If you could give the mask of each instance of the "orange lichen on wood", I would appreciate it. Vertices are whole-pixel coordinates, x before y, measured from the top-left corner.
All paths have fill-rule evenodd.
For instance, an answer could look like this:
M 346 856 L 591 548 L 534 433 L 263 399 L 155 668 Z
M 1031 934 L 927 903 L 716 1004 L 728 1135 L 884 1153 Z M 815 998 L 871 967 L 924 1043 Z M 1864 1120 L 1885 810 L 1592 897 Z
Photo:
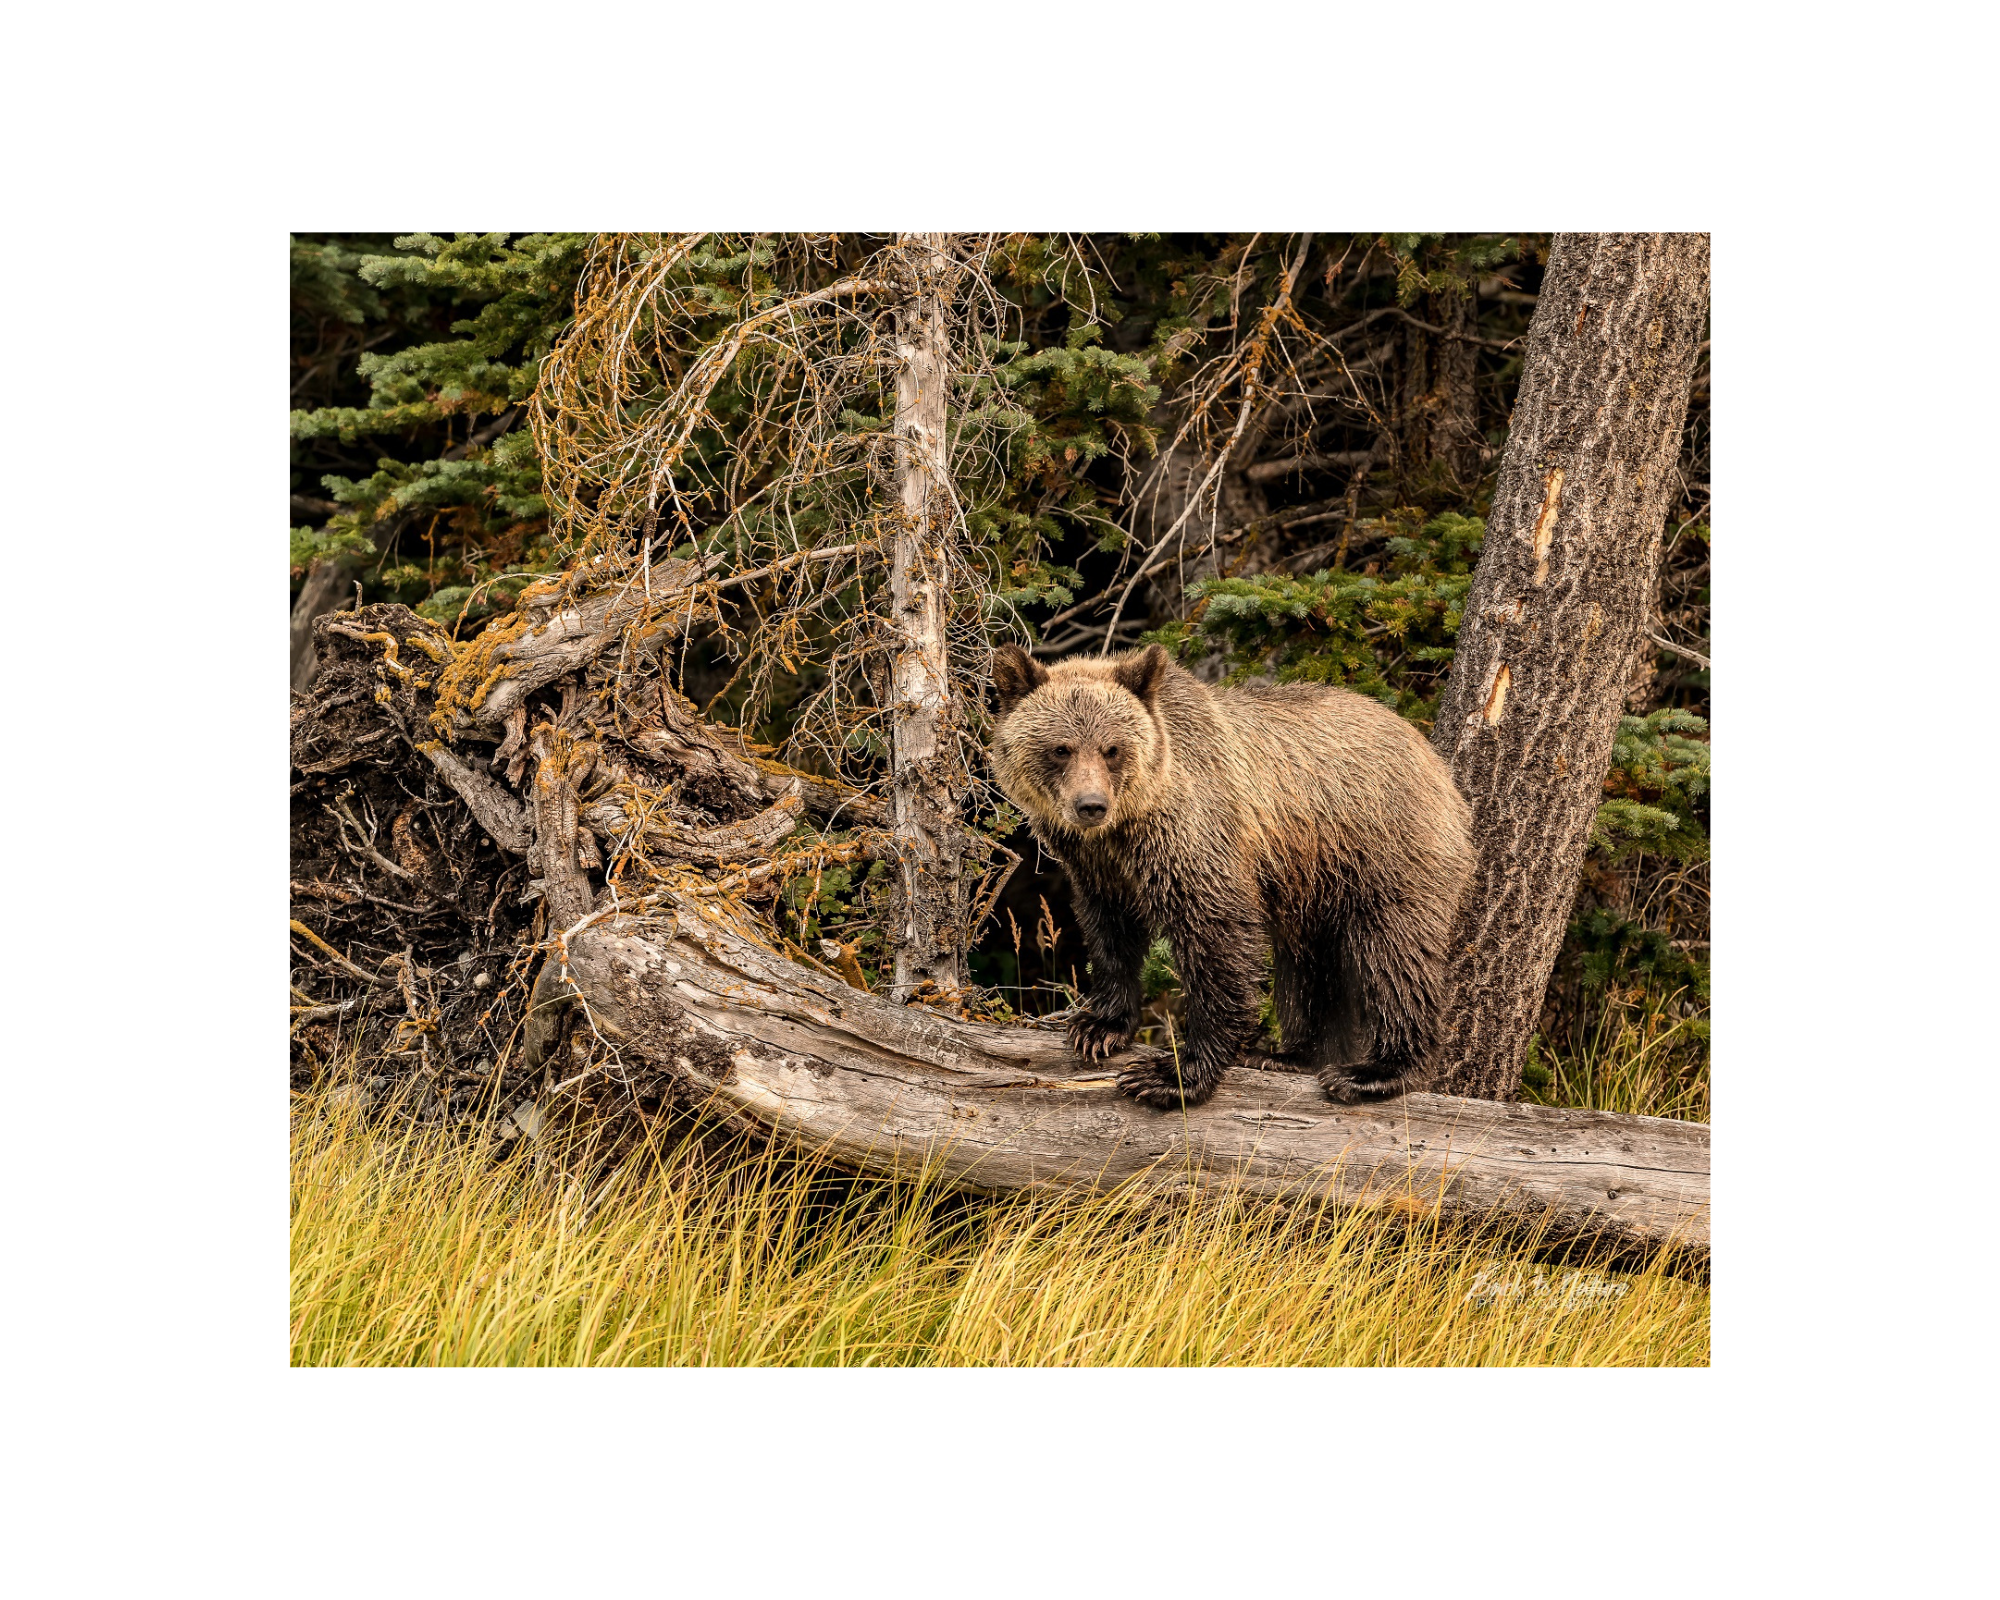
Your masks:
M 441 734 L 450 734 L 456 714 L 475 708 L 505 672 L 505 664 L 492 666 L 492 658 L 502 646 L 516 641 L 530 630 L 530 617 L 524 605 L 507 617 L 493 620 L 473 639 L 455 648 L 451 661 L 438 678 L 436 701 L 431 720 L 434 729 Z
M 349 627 L 334 625 L 328 630 L 360 642 L 378 644 L 384 648 L 385 660 L 382 664 L 386 669 L 395 674 L 399 681 L 406 681 L 413 670 L 401 664 L 398 658 L 398 642 L 394 635 L 384 630 L 363 632 Z

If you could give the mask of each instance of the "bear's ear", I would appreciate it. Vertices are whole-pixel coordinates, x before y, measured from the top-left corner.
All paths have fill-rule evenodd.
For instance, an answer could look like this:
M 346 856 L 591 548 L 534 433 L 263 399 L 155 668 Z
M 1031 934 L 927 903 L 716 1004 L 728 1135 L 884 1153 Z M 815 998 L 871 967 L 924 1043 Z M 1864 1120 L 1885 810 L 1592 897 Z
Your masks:
M 1152 644 L 1144 651 L 1120 662 L 1113 672 L 1114 680 L 1150 708 L 1169 663 L 1165 650 L 1158 644 Z
M 1048 681 L 1049 671 L 1018 646 L 1008 643 L 995 648 L 992 664 L 992 679 L 998 695 L 1002 714 L 1008 712 L 1021 700 Z

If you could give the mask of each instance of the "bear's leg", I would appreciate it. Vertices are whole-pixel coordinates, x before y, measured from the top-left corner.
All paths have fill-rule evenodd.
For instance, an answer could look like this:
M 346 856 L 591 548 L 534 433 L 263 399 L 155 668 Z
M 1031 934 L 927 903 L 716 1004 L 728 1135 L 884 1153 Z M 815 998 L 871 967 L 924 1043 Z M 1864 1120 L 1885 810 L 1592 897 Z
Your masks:
M 1330 1037 L 1335 1027 L 1336 992 L 1339 982 L 1340 950 L 1333 929 L 1323 935 L 1290 940 L 1281 934 L 1273 941 L 1273 997 L 1281 1034 L 1282 1058 L 1314 1071 L 1340 1057 L 1329 1054 Z
M 1118 1088 L 1140 1103 L 1167 1110 L 1202 1104 L 1212 1096 L 1224 1072 L 1237 1061 L 1256 1026 L 1263 929 L 1248 908 L 1232 918 L 1226 905 L 1205 915 L 1171 923 L 1166 931 L 1187 1001 L 1187 1038 L 1180 1040 L 1176 1059 L 1136 1066 L 1119 1075 Z
M 1072 905 L 1084 933 L 1091 964 L 1087 996 L 1067 1031 L 1070 1046 L 1087 1059 L 1103 1059 L 1128 1046 L 1140 1022 L 1143 1004 L 1141 975 L 1150 937 L 1147 927 L 1129 908 L 1093 894 L 1072 879 Z
M 1347 927 L 1343 944 L 1342 981 L 1335 996 L 1335 1024 L 1331 1032 L 1331 1052 L 1318 1069 L 1319 1080 L 1331 1099 L 1343 1103 L 1404 1093 L 1420 1086 L 1420 1077 L 1435 1041 L 1442 986 L 1442 961 L 1389 916 L 1359 917 Z

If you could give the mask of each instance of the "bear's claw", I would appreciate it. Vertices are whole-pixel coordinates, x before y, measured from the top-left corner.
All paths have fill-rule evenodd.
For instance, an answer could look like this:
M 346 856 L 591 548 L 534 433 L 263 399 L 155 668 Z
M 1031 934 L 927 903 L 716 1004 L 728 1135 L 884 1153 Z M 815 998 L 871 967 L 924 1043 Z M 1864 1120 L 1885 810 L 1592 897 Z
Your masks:
M 1402 1071 L 1386 1077 L 1363 1079 L 1355 1077 L 1349 1068 L 1338 1066 L 1327 1066 L 1319 1069 L 1316 1076 L 1328 1098 L 1338 1104 L 1355 1104 L 1397 1096 L 1409 1092 L 1412 1086 L 1408 1077 Z
M 1118 1090 L 1139 1103 L 1156 1109 L 1179 1110 L 1202 1104 L 1213 1094 L 1213 1084 L 1204 1090 L 1198 1085 L 1184 1085 L 1177 1074 L 1173 1062 L 1144 1062 L 1127 1069 L 1116 1079 Z
M 1104 1020 L 1085 1012 L 1068 1024 L 1067 1039 L 1070 1048 L 1085 1059 L 1095 1061 L 1105 1060 L 1127 1047 L 1133 1039 L 1136 1029 L 1131 1023 Z

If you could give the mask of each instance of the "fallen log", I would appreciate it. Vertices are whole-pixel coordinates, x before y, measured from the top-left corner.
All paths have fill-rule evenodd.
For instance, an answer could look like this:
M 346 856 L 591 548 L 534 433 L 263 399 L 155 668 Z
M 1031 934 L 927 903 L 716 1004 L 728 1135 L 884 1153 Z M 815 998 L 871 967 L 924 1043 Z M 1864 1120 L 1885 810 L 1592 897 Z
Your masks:
M 1212 1101 L 1185 1113 L 1150 1111 L 1114 1091 L 1115 1068 L 1142 1051 L 1087 1066 L 1050 1029 L 975 1022 L 920 1005 L 900 1006 L 781 957 L 739 931 L 718 908 L 690 899 L 648 917 L 596 911 L 559 939 L 542 994 L 572 1007 L 626 1077 L 662 1076 L 739 1126 L 816 1153 L 853 1172 L 907 1172 L 933 1162 L 951 1183 L 985 1194 L 1047 1188 L 1230 1186 L 1253 1197 L 1476 1215 L 1537 1231 L 1546 1244 L 1592 1243 L 1631 1259 L 1675 1244 L 1685 1261 L 1707 1262 L 1709 1127 L 1672 1120 L 1418 1094 L 1359 1108 L 1332 1105 L 1309 1076 L 1245 1066 L 1231 1072 Z
M 625 678 L 594 596 L 577 605 L 595 665 L 539 686 L 455 741 L 438 701 L 445 676 L 488 690 L 453 700 L 478 712 L 515 670 L 540 681 L 551 653 L 574 664 L 575 627 L 526 628 L 467 646 L 397 605 L 321 617 L 314 627 L 322 674 L 293 711 L 294 1031 L 298 1082 L 341 1060 L 413 1115 L 473 1121 L 498 1110 L 503 1141 L 560 1114 L 617 1117 L 699 1102 L 742 1129 L 818 1152 L 849 1171 L 902 1171 L 933 1162 L 949 1182 L 984 1192 L 1129 1185 L 1136 1190 L 1231 1185 L 1248 1196 L 1471 1215 L 1638 1257 L 1677 1243 L 1686 1262 L 1708 1256 L 1708 1127 L 1691 1123 L 1418 1094 L 1359 1108 L 1329 1104 L 1310 1077 L 1248 1064 L 1233 1071 L 1212 1101 L 1187 1113 L 1150 1111 L 1115 1092 L 1115 1071 L 1150 1051 L 1085 1065 L 1051 1028 L 968 1020 L 952 993 L 892 1005 L 839 946 L 822 947 L 838 971 L 793 944 L 769 907 L 788 876 L 881 856 L 880 801 L 769 759 L 737 732 L 712 728 L 655 679 Z M 845 834 L 787 843 L 805 812 L 846 826 Z

